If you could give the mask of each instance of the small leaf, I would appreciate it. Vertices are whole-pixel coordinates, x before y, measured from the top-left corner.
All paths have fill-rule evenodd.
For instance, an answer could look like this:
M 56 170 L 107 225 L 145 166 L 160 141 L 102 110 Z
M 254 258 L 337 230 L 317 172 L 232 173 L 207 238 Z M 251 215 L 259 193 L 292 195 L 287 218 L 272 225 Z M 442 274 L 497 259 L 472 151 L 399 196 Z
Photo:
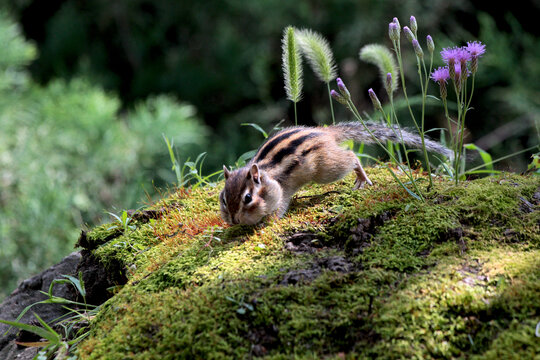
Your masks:
M 243 154 L 237 159 L 236 163 L 241 165 L 245 163 L 252 158 L 256 154 L 257 150 L 252 150 Z
M 15 341 L 15 344 L 26 347 L 45 347 L 51 344 L 51 342 L 50 341 L 34 342 L 23 342 Z
M 239 308 L 235 311 L 239 314 L 244 315 L 246 312 L 245 308 L 241 307 Z
M 263 135 L 265 139 L 268 138 L 268 134 L 258 125 L 254 123 L 242 123 L 241 126 L 250 126 L 257 130 L 258 131 Z
M 488 171 L 489 170 L 493 170 L 492 158 L 491 155 L 476 145 L 471 143 L 472 144 L 465 144 L 464 147 L 469 150 L 474 150 L 478 151 Z
M 59 335 L 53 331 L 52 333 L 41 327 L 27 324 L 14 321 L 2 320 L 0 318 L 0 322 L 26 331 L 31 332 L 43 338 L 48 340 L 53 343 L 57 343 L 59 339 Z

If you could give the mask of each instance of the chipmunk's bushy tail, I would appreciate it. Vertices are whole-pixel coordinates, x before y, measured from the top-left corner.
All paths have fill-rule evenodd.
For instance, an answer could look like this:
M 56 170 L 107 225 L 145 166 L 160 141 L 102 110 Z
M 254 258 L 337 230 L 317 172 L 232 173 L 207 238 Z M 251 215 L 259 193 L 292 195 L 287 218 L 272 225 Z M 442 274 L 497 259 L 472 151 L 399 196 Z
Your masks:
M 389 126 L 379 123 L 366 122 L 365 125 L 359 122 L 345 122 L 328 127 L 336 129 L 335 135 L 338 142 L 349 140 L 351 139 L 357 142 L 363 142 L 372 144 L 377 142 L 372 138 L 374 137 L 383 143 L 389 141 L 396 143 L 404 143 L 414 148 L 422 148 L 422 139 L 418 134 L 412 133 L 395 125 Z M 439 143 L 426 137 L 424 142 L 427 150 L 441 154 L 453 161 L 454 156 L 453 151 Z

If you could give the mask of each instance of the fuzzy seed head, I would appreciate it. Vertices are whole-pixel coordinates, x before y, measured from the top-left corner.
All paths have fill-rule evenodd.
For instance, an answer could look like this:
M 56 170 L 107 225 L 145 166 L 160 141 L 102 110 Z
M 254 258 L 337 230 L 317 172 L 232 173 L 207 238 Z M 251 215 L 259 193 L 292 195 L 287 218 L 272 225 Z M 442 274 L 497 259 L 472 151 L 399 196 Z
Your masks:
M 302 94 L 302 87 L 303 83 L 302 76 L 302 70 L 300 52 L 297 46 L 294 27 L 290 26 L 284 30 L 282 41 L 282 66 L 284 74 L 285 89 L 288 99 L 296 103 L 296 102 L 300 101 Z
M 359 55 L 360 59 L 377 66 L 383 86 L 387 81 L 387 74 L 391 72 L 392 84 L 391 88 L 393 93 L 397 89 L 399 78 L 399 68 L 393 52 L 383 45 L 377 44 L 368 44 L 361 49 Z
M 296 31 L 296 35 L 300 49 L 318 78 L 322 81 L 328 83 L 336 78 L 337 74 L 337 70 L 332 51 L 328 42 L 323 36 L 309 29 L 305 29 Z

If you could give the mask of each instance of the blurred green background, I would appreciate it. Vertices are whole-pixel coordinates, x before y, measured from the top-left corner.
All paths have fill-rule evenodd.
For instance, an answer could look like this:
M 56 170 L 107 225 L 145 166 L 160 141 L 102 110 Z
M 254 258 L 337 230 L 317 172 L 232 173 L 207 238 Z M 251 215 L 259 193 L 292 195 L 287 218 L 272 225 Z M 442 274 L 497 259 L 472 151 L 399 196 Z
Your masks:
M 540 15 L 538 1 L 522 1 L 495 7 L 483 2 L 434 0 L 418 1 L 337 0 L 331 1 L 222 0 L 192 1 L 17 0 L 0 2 L 0 299 L 13 290 L 18 281 L 56 262 L 71 251 L 81 229 L 111 219 L 106 211 L 118 213 L 123 209 L 139 207 L 175 181 L 162 133 L 173 140 L 181 162 L 206 150 L 205 172 L 219 170 L 222 164 L 232 165 L 241 154 L 258 146 L 263 139 L 253 128 L 239 126 L 246 122 L 257 123 L 268 131 L 283 118 L 289 126 L 293 110 L 284 93 L 281 70 L 281 36 L 285 25 L 310 28 L 324 35 L 331 43 L 341 76 L 348 86 L 361 113 L 373 111 L 366 89 L 372 87 L 386 101 L 376 68 L 358 60 L 358 49 L 369 43 L 388 44 L 388 24 L 395 16 L 406 26 L 411 14 L 417 17 L 420 39 L 431 33 L 438 50 L 478 39 L 488 46 L 486 55 L 481 59 L 471 111 L 467 119 L 467 142 L 474 142 L 497 158 L 539 143 L 534 123 L 540 121 L 540 43 L 535 15 Z M 330 123 L 326 90 L 306 67 L 304 79 L 304 98 L 298 106 L 300 124 Z M 531 152 L 499 163 L 497 169 L 521 172 L 527 168 Z M 427 128 L 446 126 L 441 109 L 434 100 L 428 108 Z M 334 106 L 339 121 L 351 118 L 338 103 Z M 409 94 L 419 92 L 414 76 L 407 80 Z M 412 51 L 408 51 L 408 74 L 415 74 Z M 431 94 L 438 96 L 438 90 L 432 83 Z

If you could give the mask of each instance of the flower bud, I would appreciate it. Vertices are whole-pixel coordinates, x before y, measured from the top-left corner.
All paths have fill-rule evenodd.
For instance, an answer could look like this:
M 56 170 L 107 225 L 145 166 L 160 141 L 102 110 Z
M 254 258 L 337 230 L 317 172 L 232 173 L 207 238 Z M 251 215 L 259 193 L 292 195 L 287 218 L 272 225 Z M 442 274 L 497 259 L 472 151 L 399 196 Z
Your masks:
M 415 37 L 411 30 L 410 31 L 409 27 L 405 26 L 404 28 L 403 26 L 403 30 L 407 39 L 412 42 L 412 41 Z
M 410 19 L 410 27 L 415 36 L 416 36 L 418 27 L 417 26 L 417 22 L 415 17 L 413 16 L 411 16 Z
M 391 73 L 387 73 L 386 77 L 385 86 L 386 91 L 389 97 L 391 97 L 393 92 L 392 89 L 392 75 Z
M 341 94 L 345 99 L 346 100 L 350 100 L 351 98 L 350 92 L 349 92 L 347 88 L 343 82 L 341 78 L 337 78 L 336 80 L 338 87 L 339 90 Z
M 433 54 L 435 47 L 434 42 L 431 36 L 429 35 L 427 35 L 426 40 L 428 50 L 430 54 Z
M 401 31 L 401 27 L 398 19 L 396 18 L 398 17 L 394 17 L 393 19 L 393 23 L 395 23 L 397 27 L 398 31 Z
M 392 41 L 398 41 L 400 37 L 400 32 L 396 23 L 393 22 L 389 24 L 389 36 Z
M 335 90 L 331 90 L 331 95 L 335 100 L 344 105 L 347 105 L 347 100 L 340 94 L 336 91 Z
M 378 98 L 372 88 L 371 87 L 368 91 L 369 97 L 370 97 L 372 102 L 375 109 L 376 110 L 378 110 L 383 111 L 382 106 Z
M 413 47 L 416 54 L 419 59 L 423 58 L 424 54 L 422 49 L 417 39 L 413 39 L 412 42 Z

